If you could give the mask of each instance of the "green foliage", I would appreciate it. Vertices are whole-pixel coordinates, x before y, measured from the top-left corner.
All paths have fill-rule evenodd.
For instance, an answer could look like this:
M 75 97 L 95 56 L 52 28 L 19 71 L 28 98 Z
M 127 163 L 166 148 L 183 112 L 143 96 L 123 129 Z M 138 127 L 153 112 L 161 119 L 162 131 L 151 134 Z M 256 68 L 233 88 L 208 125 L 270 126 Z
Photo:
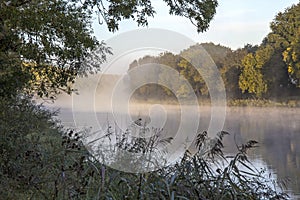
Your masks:
M 192 23 L 197 27 L 197 32 L 202 32 L 206 30 L 209 26 L 209 24 L 216 12 L 216 8 L 218 4 L 217 0 L 195 0 L 197 1 L 191 0 L 181 1 L 167 0 L 163 0 L 169 5 L 170 9 L 169 13 L 189 18 Z
M 206 81 L 212 81 L 216 76 L 209 66 L 213 60 L 219 70 L 224 82 L 228 99 L 249 98 L 277 98 L 281 95 L 290 96 L 298 93 L 290 79 L 286 65 L 282 57 L 282 50 L 276 48 L 270 43 L 266 39 L 261 46 L 246 45 L 242 48 L 234 51 L 226 47 L 209 43 L 199 44 L 192 46 L 187 49 L 182 51 L 179 55 L 174 55 L 170 53 L 164 53 L 158 56 L 146 56 L 135 61 L 130 65 L 130 69 L 134 68 L 147 63 L 160 64 L 167 66 L 177 71 L 180 75 L 181 79 L 173 80 L 172 75 L 169 70 L 161 70 L 145 73 L 145 77 L 137 74 L 136 76 L 131 78 L 131 81 L 142 79 L 149 80 L 147 79 L 155 80 L 154 85 L 148 84 L 137 89 L 135 97 L 141 99 L 142 96 L 144 100 L 156 99 L 174 100 L 175 97 L 189 97 L 190 95 L 187 88 L 183 84 L 182 79 L 188 81 L 197 97 L 203 98 L 207 98 L 209 94 Z M 159 85 L 159 84 L 168 82 L 170 86 L 169 88 Z M 218 89 L 218 83 L 214 81 L 215 88 Z M 170 87 L 176 90 L 171 92 Z
M 239 86 L 242 91 L 254 94 L 257 97 L 267 96 L 272 97 L 276 97 L 283 92 L 286 93 L 293 91 L 293 86 L 298 86 L 299 78 L 299 61 L 297 53 L 299 50 L 299 23 L 300 19 L 299 10 L 300 4 L 290 6 L 284 13 L 279 12 L 271 24 L 271 31 L 257 50 L 244 58 L 243 59 L 243 66 L 239 81 Z
M 142 0 L 132 1 L 128 0 L 122 1 L 114 1 L 92 0 L 85 0 L 83 3 L 83 7 L 96 7 L 99 13 L 99 19 L 101 23 L 106 23 L 110 31 L 115 31 L 119 29 L 119 22 L 125 19 L 132 19 L 142 26 L 148 25 L 148 17 L 154 17 L 155 11 L 151 3 L 151 0 Z M 188 18 L 197 28 L 197 32 L 202 32 L 207 30 L 210 22 L 213 18 L 216 12 L 216 8 L 218 4 L 216 0 L 198 0 L 194 1 L 188 0 L 182 1 L 164 0 L 167 4 L 169 8 L 169 13 L 174 15 L 181 16 Z M 75 0 L 75 2 L 79 3 L 82 1 Z
M 22 73 L 22 67 L 21 62 L 19 59 L 15 59 L 13 54 L 6 54 L 2 52 L 0 52 L 0 86 L 1 84 L 0 91 L 0 96 L 3 97 L 8 97 L 15 96 L 24 88 L 26 83 L 30 80 L 30 74 L 26 72 Z
M 264 74 L 264 78 L 266 81 L 268 86 L 268 90 L 267 92 L 269 97 L 277 97 L 283 95 L 283 93 L 288 93 L 288 91 L 292 92 L 293 90 L 292 84 L 291 84 L 287 68 L 285 63 L 282 59 L 282 52 L 277 49 L 273 49 L 273 52 L 266 63 L 262 69 L 262 73 Z
M 135 89 L 135 93 L 134 94 L 135 98 L 141 98 L 144 100 L 151 98 L 160 98 L 162 93 L 164 93 L 164 87 L 161 85 L 159 85 L 159 79 L 158 75 L 160 72 L 159 66 L 156 66 L 159 62 L 157 57 L 149 56 L 145 56 L 145 57 L 135 60 L 130 64 L 129 69 L 130 83 L 130 87 Z M 137 67 L 139 66 L 143 66 L 143 70 L 139 70 Z M 144 83 L 149 83 L 145 85 L 141 84 Z
M 291 46 L 286 49 L 283 53 L 283 59 L 286 63 L 288 66 L 288 72 L 296 83 L 298 87 L 300 86 L 299 81 L 300 83 L 300 53 L 299 55 L 300 49 L 300 30 L 299 28 L 296 36 L 296 37 L 291 44 Z
M 0 190 L 1 198 L 8 199 L 60 199 L 75 198 L 81 196 L 86 193 L 87 174 L 91 172 L 88 162 L 87 152 L 78 137 L 80 133 L 72 134 L 70 130 L 66 133 L 56 125 L 57 122 L 52 119 L 53 113 L 50 112 L 39 106 L 34 105 L 29 99 L 23 96 L 16 99 L 12 102 L 1 99 L 0 104 L 0 121 L 1 137 L 0 144 L 1 148 L 0 159 L 0 175 L 1 185 Z
M 241 98 L 242 94 L 238 84 L 239 80 L 239 77 L 242 71 L 243 66 L 242 61 L 247 54 L 255 51 L 256 47 L 254 47 L 250 45 L 246 45 L 244 48 L 238 49 L 234 51 L 229 52 L 224 59 L 223 63 L 223 68 L 221 68 L 221 72 L 224 82 L 226 90 L 226 93 L 227 97 L 232 98 Z
M 146 80 L 150 79 L 155 81 L 156 85 L 148 85 L 140 87 L 137 91 L 137 97 L 142 96 L 146 99 L 152 98 L 156 96 L 161 99 L 172 99 L 176 97 L 190 98 L 191 92 L 185 84 L 184 80 L 190 84 L 193 93 L 198 97 L 209 97 L 208 88 L 204 79 L 204 76 L 209 82 L 215 75 L 211 67 L 212 61 L 211 57 L 215 59 L 217 68 L 221 69 L 223 66 L 223 61 L 230 49 L 219 45 L 215 45 L 211 43 L 206 43 L 202 44 L 199 44 L 192 46 L 187 49 L 182 51 L 178 56 L 168 52 L 163 53 L 158 56 L 146 56 L 132 62 L 129 67 L 129 70 L 144 64 L 151 64 L 153 65 L 160 64 L 160 71 L 147 71 L 144 78 L 143 74 L 135 74 L 137 75 L 130 74 L 132 84 L 142 78 Z M 179 77 L 175 81 L 174 77 L 178 71 Z M 168 83 L 169 88 L 165 87 L 163 83 Z M 173 91 L 170 90 L 172 87 Z
M 267 42 L 271 44 L 275 48 L 280 50 L 282 54 L 282 59 L 286 64 L 286 69 L 291 79 L 291 83 L 299 87 L 300 79 L 300 68 L 299 63 L 300 61 L 299 56 L 300 48 L 299 44 L 300 32 L 299 25 L 300 27 L 300 2 L 288 8 L 283 12 L 278 13 L 273 21 L 272 20 L 271 26 L 272 32 L 268 35 Z
M 267 38 L 260 46 L 245 45 L 242 49 L 238 49 L 233 51 L 228 48 L 210 43 L 206 43 L 192 46 L 187 49 L 182 51 L 180 55 L 174 55 L 170 53 L 164 53 L 156 57 L 151 56 L 147 56 L 131 63 L 130 69 L 143 64 L 149 63 L 162 64 L 170 67 L 178 72 L 182 78 L 188 81 L 192 87 L 194 93 L 198 97 L 209 97 L 206 81 L 211 79 L 215 76 L 208 66 L 211 62 L 210 55 L 220 72 L 225 84 L 226 91 L 228 99 L 259 98 L 282 98 L 279 96 L 285 96 L 287 99 L 298 94 L 299 91 L 295 88 L 295 79 L 291 79 L 290 73 L 282 55 L 283 49 L 277 48 L 275 44 L 271 43 Z M 169 70 L 163 69 L 152 74 L 155 78 L 157 85 L 149 85 L 139 88 L 136 97 L 140 96 L 147 100 L 155 98 L 162 99 L 173 99 L 177 96 L 185 97 L 189 96 L 187 88 L 183 86 L 182 80 L 173 80 Z M 158 83 L 168 82 L 176 90 L 172 92 L 167 88 L 159 86 Z M 143 78 L 137 75 L 130 80 Z M 196 70 L 193 65 L 201 66 Z M 217 82 L 213 84 L 218 88 Z M 150 78 L 146 76 L 144 79 Z M 206 59 L 201 57 L 206 56 Z
M 205 49 L 218 68 L 219 69 L 223 67 L 225 58 L 229 55 L 228 54 L 232 52 L 232 50 L 228 47 L 223 46 L 219 44 L 217 45 L 216 45 L 212 43 L 202 43 L 201 46 Z
M 32 0 L 30 1 L 1 1 L 0 6 L 1 48 L 0 61 L 1 59 L 1 79 L 5 80 L 4 88 L 1 92 L 1 96 L 7 96 L 19 93 L 22 88 L 26 88 L 42 97 L 54 96 L 61 89 L 70 92 L 69 86 L 80 71 L 83 71 L 84 65 L 82 65 L 85 56 L 87 56 L 89 51 L 95 49 L 99 43 L 92 37 L 91 20 L 91 12 L 68 2 L 64 1 L 40 1 Z M 38 73 L 40 79 L 46 78 L 44 80 L 40 80 L 39 85 L 27 83 L 36 81 L 36 76 L 35 72 Z M 6 78 L 12 73 L 17 74 L 18 80 Z M 29 64 L 35 70 L 26 68 Z M 16 86 L 12 89 L 10 85 Z

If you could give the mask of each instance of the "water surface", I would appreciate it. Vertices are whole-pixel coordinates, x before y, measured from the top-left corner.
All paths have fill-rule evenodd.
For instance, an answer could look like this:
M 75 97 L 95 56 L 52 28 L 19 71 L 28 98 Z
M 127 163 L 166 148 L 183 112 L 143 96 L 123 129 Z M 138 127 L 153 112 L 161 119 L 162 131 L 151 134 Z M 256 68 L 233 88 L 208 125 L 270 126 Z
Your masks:
M 224 151 L 228 154 L 236 153 L 236 145 L 242 144 L 250 140 L 255 140 L 259 142 L 259 147 L 250 152 L 250 156 L 259 168 L 264 167 L 269 171 L 273 172 L 279 181 L 284 180 L 289 180 L 288 184 L 290 192 L 300 195 L 300 108 L 270 108 L 236 107 L 229 107 L 227 110 L 226 118 L 223 130 L 228 131 L 231 135 L 224 138 L 224 143 L 225 147 Z M 91 127 L 96 130 L 100 128 L 105 129 L 109 124 L 113 124 L 115 117 L 119 117 L 118 121 L 120 126 L 125 127 L 133 121 L 143 117 L 144 123 L 151 123 L 155 126 L 163 126 L 167 135 L 176 134 L 178 128 L 183 122 L 187 124 L 184 128 L 188 134 L 191 131 L 187 122 L 192 123 L 199 120 L 199 127 L 197 131 L 200 132 L 207 130 L 211 119 L 210 108 L 200 108 L 201 117 L 198 119 L 192 118 L 182 119 L 180 110 L 175 106 L 139 105 L 130 110 L 131 115 L 127 116 L 119 113 L 112 113 L 107 111 L 87 112 L 80 111 L 72 113 L 70 110 L 62 110 L 60 116 L 64 124 L 68 126 L 84 126 Z M 74 115 L 75 117 L 75 125 L 74 122 Z

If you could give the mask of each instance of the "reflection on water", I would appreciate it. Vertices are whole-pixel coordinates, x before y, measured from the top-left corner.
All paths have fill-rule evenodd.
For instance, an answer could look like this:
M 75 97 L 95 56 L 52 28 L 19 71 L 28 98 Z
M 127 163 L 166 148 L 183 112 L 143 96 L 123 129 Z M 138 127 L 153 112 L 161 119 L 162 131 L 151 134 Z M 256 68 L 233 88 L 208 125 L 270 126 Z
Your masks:
M 250 139 L 256 140 L 260 143 L 259 148 L 256 148 L 252 153 L 252 155 L 259 158 L 266 163 L 267 167 L 276 173 L 279 180 L 290 180 L 289 187 L 293 192 L 299 195 L 300 193 L 300 113 L 300 109 L 288 108 L 229 108 L 225 126 L 225 130 L 226 130 L 232 133 L 231 138 L 227 138 L 225 142 L 227 151 L 232 152 L 234 144 L 233 134 L 239 142 L 244 142 Z
M 300 193 L 300 108 L 263 108 L 233 107 L 227 109 L 227 113 L 224 130 L 229 132 L 231 135 L 225 138 L 224 143 L 226 153 L 230 154 L 236 152 L 236 144 L 240 144 L 250 140 L 255 140 L 259 142 L 259 147 L 253 150 L 251 155 L 259 168 L 263 164 L 270 171 L 274 172 L 279 180 L 290 180 L 288 185 L 292 192 L 299 195 Z M 175 133 L 182 121 L 193 121 L 198 120 L 190 118 L 186 119 L 181 119 L 180 111 L 170 107 L 163 111 L 159 108 L 158 114 L 149 113 L 148 108 L 143 107 L 143 109 L 137 109 L 131 114 L 132 120 L 125 116 L 121 117 L 119 126 L 125 126 L 134 120 L 140 117 L 144 117 L 146 123 L 154 122 L 154 124 L 161 124 L 163 121 L 165 133 L 171 135 Z M 103 128 L 109 123 L 114 121 L 114 115 L 101 112 L 93 113 L 77 112 L 75 117 L 77 126 L 92 126 L 96 129 Z M 210 113 L 208 108 L 200 109 L 201 116 L 198 131 L 202 131 L 207 130 L 210 119 Z M 73 124 L 73 116 L 71 112 L 62 110 L 61 117 L 62 121 L 67 125 Z M 186 132 L 191 131 L 187 128 Z

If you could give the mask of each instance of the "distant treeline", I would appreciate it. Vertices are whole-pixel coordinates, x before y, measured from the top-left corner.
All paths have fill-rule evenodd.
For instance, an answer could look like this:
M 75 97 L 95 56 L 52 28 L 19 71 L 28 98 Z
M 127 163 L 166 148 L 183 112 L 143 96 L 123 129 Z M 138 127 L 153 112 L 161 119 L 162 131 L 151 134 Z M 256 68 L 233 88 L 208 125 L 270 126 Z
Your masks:
M 159 64 L 163 67 L 154 68 L 146 73 L 130 73 L 130 80 L 144 80 L 152 83 L 138 88 L 134 93 L 134 97 L 140 99 L 170 99 L 181 96 L 186 97 L 191 92 L 183 83 L 186 79 L 192 87 L 193 92 L 199 98 L 205 98 L 209 97 L 209 93 L 205 80 L 211 76 L 212 70 L 208 70 L 211 63 L 207 57 L 207 53 L 211 56 L 225 84 L 226 94 L 229 99 L 248 99 L 253 98 L 278 99 L 283 100 L 299 98 L 300 94 L 300 4 L 293 6 L 278 14 L 270 24 L 271 32 L 267 35 L 259 46 L 248 44 L 242 48 L 235 50 L 219 45 L 208 43 L 197 44 L 188 48 L 177 55 L 166 52 L 156 56 L 147 56 L 133 61 L 130 65 L 129 70 L 148 64 L 154 65 Z M 175 79 L 170 70 L 162 66 L 168 66 L 177 71 L 180 79 Z M 167 83 L 172 87 L 172 92 L 169 87 L 161 86 Z M 135 81 L 131 81 L 131 86 L 136 88 Z M 200 74 L 195 67 L 196 62 L 196 67 L 200 66 Z M 218 83 L 216 83 L 216 88 L 219 88 Z

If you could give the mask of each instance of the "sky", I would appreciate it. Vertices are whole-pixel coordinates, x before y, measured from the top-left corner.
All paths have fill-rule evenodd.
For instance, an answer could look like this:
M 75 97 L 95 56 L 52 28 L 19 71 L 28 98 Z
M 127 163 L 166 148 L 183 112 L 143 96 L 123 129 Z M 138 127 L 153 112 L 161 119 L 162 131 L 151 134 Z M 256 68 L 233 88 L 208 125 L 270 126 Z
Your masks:
M 152 0 L 152 4 L 156 12 L 154 18 L 148 18 L 149 28 L 161 28 L 166 29 L 180 33 L 190 38 L 197 43 L 208 42 L 212 42 L 216 44 L 220 44 L 235 49 L 240 48 L 247 44 L 259 45 L 263 39 L 270 31 L 269 24 L 275 17 L 278 12 L 283 12 L 288 7 L 299 2 L 299 0 L 219 0 L 219 5 L 215 17 L 210 23 L 210 27 L 205 33 L 197 33 L 195 25 L 194 27 L 189 20 L 183 17 L 169 15 L 166 3 L 161 0 Z M 99 20 L 95 19 L 93 25 L 96 36 L 98 40 L 107 40 L 121 33 L 142 28 L 137 26 L 137 24 L 131 20 L 127 20 L 120 23 L 119 31 L 113 33 L 109 32 L 106 26 L 97 24 Z

